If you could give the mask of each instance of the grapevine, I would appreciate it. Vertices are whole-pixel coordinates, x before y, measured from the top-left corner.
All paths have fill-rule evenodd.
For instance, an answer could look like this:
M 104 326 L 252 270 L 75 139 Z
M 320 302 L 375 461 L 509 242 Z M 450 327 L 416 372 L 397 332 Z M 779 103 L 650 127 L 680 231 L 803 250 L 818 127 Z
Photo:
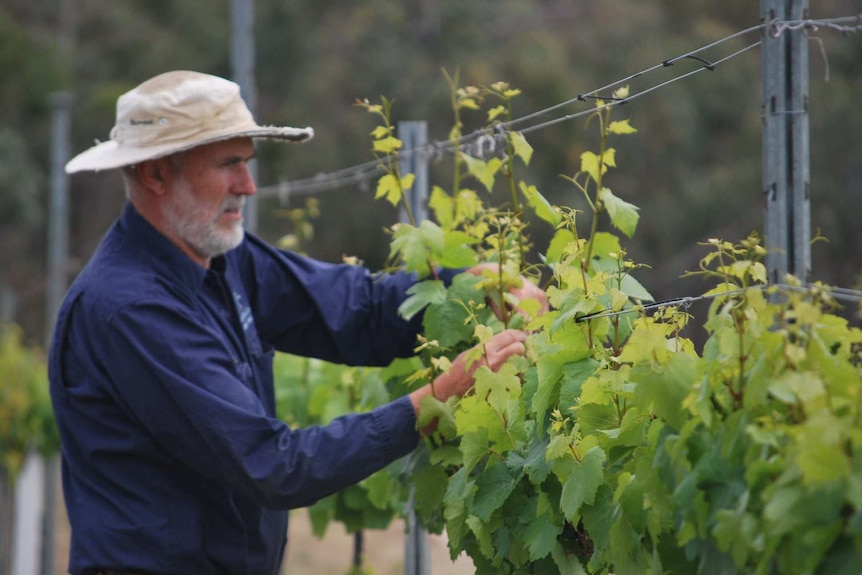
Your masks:
M 425 417 L 438 419 L 437 429 L 408 461 L 409 471 L 398 478 L 415 486 L 414 507 L 428 529 L 447 532 L 452 558 L 466 551 L 479 573 L 672 574 L 853 574 L 862 562 L 862 332 L 834 313 L 837 307 L 826 285 L 802 286 L 791 276 L 784 280 L 796 290 L 767 285 L 761 242 L 755 233 L 739 242 L 709 239 L 697 274 L 709 283 L 710 308 L 701 325 L 684 309 L 669 305 L 647 314 L 641 305 L 653 299 L 635 276 L 641 265 L 628 259 L 624 242 L 635 237 L 640 210 L 610 189 L 617 163 L 614 139 L 637 133 L 628 120 L 615 120 L 600 100 L 585 127 L 598 131 L 596 150 L 582 153 L 578 171 L 562 177 L 588 206 L 588 213 L 552 204 L 519 173 L 534 153 L 523 135 L 503 129 L 518 92 L 504 83 L 464 88 L 448 75 L 455 125 L 449 139 L 458 142 L 464 130 L 463 110 L 476 111 L 489 104 L 482 133 L 500 143 L 491 158 L 454 146 L 452 190 L 434 186 L 429 203 L 435 221 L 413 222 L 393 233 L 390 262 L 424 277 L 400 310 L 406 318 L 423 313 L 424 333 L 411 366 L 389 382 L 390 393 L 406 392 L 394 379 L 417 387 L 447 368 L 450 358 L 507 326 L 530 330 L 527 356 L 513 358 L 496 373 L 480 367 L 472 394 L 424 407 Z M 391 105 L 359 104 L 384 122 L 371 134 L 383 165 L 394 166 L 401 146 L 391 129 Z M 524 275 L 545 278 L 551 310 L 543 315 L 508 294 Z M 377 193 L 395 204 L 403 201 L 410 175 L 388 171 Z M 532 225 L 551 225 L 554 235 L 535 264 L 526 260 L 535 249 L 527 235 Z M 464 267 L 489 263 L 481 275 L 459 274 L 448 287 L 433 276 L 436 267 Z M 511 198 L 501 207 L 484 203 L 498 185 Z M 701 350 L 683 334 L 695 327 L 709 336 Z M 625 98 L 625 87 L 613 97 Z

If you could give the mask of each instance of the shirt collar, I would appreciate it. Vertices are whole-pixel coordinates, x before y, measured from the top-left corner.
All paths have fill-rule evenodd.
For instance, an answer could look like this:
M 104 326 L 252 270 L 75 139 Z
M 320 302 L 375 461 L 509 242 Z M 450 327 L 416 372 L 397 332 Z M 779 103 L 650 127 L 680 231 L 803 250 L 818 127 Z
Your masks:
M 130 240 L 141 248 L 144 253 L 151 259 L 150 264 L 161 274 L 175 279 L 192 290 L 196 291 L 200 289 L 208 271 L 196 263 L 168 238 L 160 232 L 141 216 L 130 202 L 127 202 L 119 222 L 120 229 L 125 232 Z

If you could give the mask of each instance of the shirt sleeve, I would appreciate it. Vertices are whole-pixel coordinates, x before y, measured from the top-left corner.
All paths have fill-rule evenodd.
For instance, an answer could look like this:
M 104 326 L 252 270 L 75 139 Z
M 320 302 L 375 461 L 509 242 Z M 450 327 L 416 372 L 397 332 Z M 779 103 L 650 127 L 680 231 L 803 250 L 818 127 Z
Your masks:
M 407 290 L 418 281 L 415 275 L 401 272 L 373 274 L 363 267 L 322 262 L 292 253 L 275 249 L 249 235 L 243 247 L 252 255 L 238 260 L 242 280 L 250 296 L 260 337 L 280 351 L 351 365 L 379 366 L 386 365 L 396 358 L 412 356 L 417 342 L 416 337 L 422 328 L 422 313 L 406 322 L 398 313 L 398 307 L 408 297 Z M 459 270 L 439 270 L 439 279 L 448 285 Z
M 268 416 L 258 397 L 241 378 L 242 366 L 220 345 L 218 336 L 180 303 L 171 300 L 164 302 L 136 302 L 117 311 L 105 327 L 107 333 L 91 340 L 102 347 L 94 349 L 100 369 L 111 375 L 106 380 L 118 404 L 169 453 L 210 480 L 227 483 L 270 508 L 288 508 L 304 506 L 359 481 L 411 451 L 419 440 L 412 406 L 406 397 L 367 413 L 344 416 L 325 426 L 293 430 L 276 418 Z

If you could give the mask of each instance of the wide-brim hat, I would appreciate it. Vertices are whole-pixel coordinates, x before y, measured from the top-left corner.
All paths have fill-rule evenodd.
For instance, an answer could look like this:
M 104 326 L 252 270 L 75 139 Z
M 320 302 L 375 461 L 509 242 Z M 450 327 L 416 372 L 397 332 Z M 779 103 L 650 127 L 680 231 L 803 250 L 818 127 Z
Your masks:
M 185 151 L 201 145 L 234 138 L 244 137 L 299 142 L 312 138 L 314 133 L 312 128 L 262 126 L 257 124 L 242 98 L 238 84 L 219 77 L 190 71 L 173 71 L 156 76 L 118 98 L 115 123 L 108 141 L 100 142 L 76 156 L 65 165 L 65 172 L 95 171 L 119 168 Z

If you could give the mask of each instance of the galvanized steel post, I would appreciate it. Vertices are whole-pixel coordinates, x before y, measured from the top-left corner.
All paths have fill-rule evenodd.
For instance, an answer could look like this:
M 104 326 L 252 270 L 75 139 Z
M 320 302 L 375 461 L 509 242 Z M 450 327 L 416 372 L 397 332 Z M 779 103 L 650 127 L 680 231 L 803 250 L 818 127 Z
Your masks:
M 427 121 L 405 121 L 398 123 L 398 136 L 402 141 L 402 152 L 398 162 L 401 175 L 414 174 L 415 178 L 412 187 L 406 191 L 406 199 L 417 225 L 427 217 L 428 181 L 428 156 L 424 149 L 428 142 L 427 129 Z M 407 518 L 407 538 L 405 548 L 405 575 L 430 575 L 430 551 L 427 538 L 427 533 L 418 523 L 417 517 L 412 505 L 413 499 L 413 487 L 411 491 L 406 512 Z M 400 218 L 403 223 L 407 221 L 407 211 L 402 206 Z
M 74 97 L 69 92 L 58 92 L 52 95 L 51 103 L 53 108 L 51 162 L 51 183 L 49 212 L 48 249 L 46 303 L 45 342 L 46 350 L 50 345 L 55 319 L 68 285 L 69 273 L 68 259 L 69 249 L 69 179 L 63 168 L 70 157 L 71 111 Z M 51 575 L 55 572 L 54 547 L 56 536 L 56 509 L 58 505 L 59 455 L 45 457 L 44 467 L 42 531 L 41 554 L 40 559 L 42 575 Z
M 764 231 L 767 253 L 766 262 L 769 283 L 781 283 L 786 274 L 791 274 L 804 281 L 810 280 L 811 272 L 809 116 L 808 111 L 808 36 L 805 26 L 785 27 L 782 22 L 805 20 L 808 15 L 808 0 L 761 0 L 762 36 L 762 107 L 763 129 L 762 146 L 764 209 Z
M 254 0 L 231 0 L 231 66 L 234 81 L 240 86 L 242 96 L 252 114 L 256 117 L 257 99 L 257 92 L 255 78 L 255 46 L 254 23 L 255 4 Z M 257 232 L 259 216 L 258 197 L 255 195 L 246 197 L 244 212 L 244 228 L 253 233 Z M 249 168 L 253 177 L 257 180 L 257 162 L 253 159 L 249 164 Z

